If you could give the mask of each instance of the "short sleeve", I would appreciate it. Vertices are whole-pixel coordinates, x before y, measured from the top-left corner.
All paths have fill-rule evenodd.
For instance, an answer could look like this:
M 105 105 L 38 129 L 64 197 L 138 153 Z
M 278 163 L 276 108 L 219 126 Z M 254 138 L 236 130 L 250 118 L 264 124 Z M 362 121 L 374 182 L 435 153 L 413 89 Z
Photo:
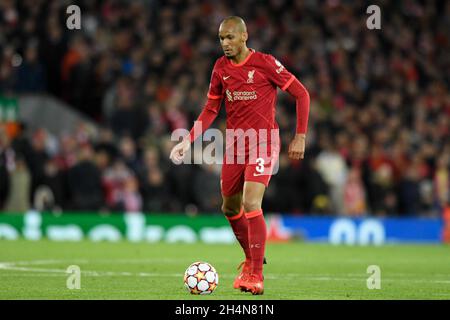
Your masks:
M 275 85 L 285 91 L 294 80 L 295 76 L 288 71 L 276 58 L 271 55 L 264 55 L 265 70 L 267 75 L 270 81 Z
M 217 71 L 217 62 L 213 69 L 210 82 L 209 88 L 208 95 L 207 95 L 209 99 L 221 99 L 222 97 L 222 83 L 219 75 Z

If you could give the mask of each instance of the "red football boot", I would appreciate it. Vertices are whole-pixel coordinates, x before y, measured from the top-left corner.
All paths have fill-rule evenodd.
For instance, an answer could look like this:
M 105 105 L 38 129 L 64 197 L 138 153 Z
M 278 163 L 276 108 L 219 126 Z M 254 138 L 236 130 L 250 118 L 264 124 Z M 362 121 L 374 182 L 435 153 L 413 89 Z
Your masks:
M 238 266 L 237 270 L 240 270 L 242 267 L 242 270 L 239 275 L 235 278 L 233 286 L 234 289 L 240 289 L 242 281 L 245 281 L 250 276 L 251 268 L 251 262 L 249 261 L 244 261 Z
M 264 282 L 264 276 L 260 275 L 251 274 L 248 278 L 243 280 L 240 285 L 241 291 L 250 292 L 254 295 L 262 295 L 264 292 L 264 285 L 263 280 Z

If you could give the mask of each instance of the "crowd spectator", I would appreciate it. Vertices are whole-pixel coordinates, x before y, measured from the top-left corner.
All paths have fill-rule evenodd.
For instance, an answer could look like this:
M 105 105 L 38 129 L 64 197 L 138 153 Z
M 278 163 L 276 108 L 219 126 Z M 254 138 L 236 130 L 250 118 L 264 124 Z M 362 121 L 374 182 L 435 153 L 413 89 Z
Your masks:
M 15 159 L 14 167 L 11 171 L 9 177 L 10 182 L 9 189 L 9 195 L 5 206 L 5 210 L 10 212 L 17 213 L 22 213 L 27 211 L 30 207 L 31 176 L 23 156 L 18 155 Z
M 99 210 L 103 208 L 104 204 L 103 191 L 102 186 L 101 173 L 99 169 L 96 165 L 93 158 L 93 150 L 91 146 L 87 144 L 80 147 L 77 162 L 75 165 L 68 170 L 68 189 L 70 196 L 71 202 L 70 206 L 75 210 Z

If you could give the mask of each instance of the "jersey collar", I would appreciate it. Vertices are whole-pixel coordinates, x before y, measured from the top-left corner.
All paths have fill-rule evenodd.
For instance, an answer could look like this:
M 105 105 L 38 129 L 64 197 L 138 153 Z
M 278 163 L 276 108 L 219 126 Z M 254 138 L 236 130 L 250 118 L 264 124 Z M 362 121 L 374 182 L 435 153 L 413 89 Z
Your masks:
M 249 47 L 250 53 L 241 63 L 237 64 L 233 63 L 232 60 L 229 60 L 229 61 L 233 67 L 240 67 L 247 63 L 247 62 L 255 51 L 254 49 L 250 48 Z

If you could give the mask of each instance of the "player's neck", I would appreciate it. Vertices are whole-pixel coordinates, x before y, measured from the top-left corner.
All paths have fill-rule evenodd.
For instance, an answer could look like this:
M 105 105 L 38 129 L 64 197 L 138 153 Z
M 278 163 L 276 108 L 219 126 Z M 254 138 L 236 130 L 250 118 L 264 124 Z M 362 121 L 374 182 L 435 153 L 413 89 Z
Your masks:
M 239 64 L 245 60 L 250 54 L 251 53 L 250 49 L 249 49 L 245 46 L 244 48 L 239 54 L 232 58 L 231 59 L 235 64 Z

